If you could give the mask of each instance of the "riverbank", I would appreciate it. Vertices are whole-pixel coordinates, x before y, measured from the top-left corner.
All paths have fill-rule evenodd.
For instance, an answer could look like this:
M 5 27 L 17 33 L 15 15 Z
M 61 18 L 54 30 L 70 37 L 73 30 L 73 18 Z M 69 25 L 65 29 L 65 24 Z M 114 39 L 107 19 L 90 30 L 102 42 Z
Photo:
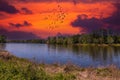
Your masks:
M 112 47 L 120 46 L 120 44 L 74 44 L 72 45 L 83 46 L 114 46 Z
M 119 69 L 114 66 L 105 67 L 95 68 L 92 67 L 84 68 L 79 67 L 72 64 L 61 65 L 59 64 L 52 64 L 50 65 L 42 63 L 44 64 L 37 64 L 33 62 L 26 59 L 16 57 L 10 54 L 9 52 L 5 51 L 0 51 L 0 80 L 119 80 L 120 78 L 120 69 Z
M 78 44 L 47 44 L 50 45 L 58 45 L 71 46 L 97 46 L 106 47 L 110 47 L 108 46 L 113 47 L 120 47 L 120 44 L 94 44 L 92 43 L 88 44 L 90 43 L 86 44 L 82 44 L 76 43 Z

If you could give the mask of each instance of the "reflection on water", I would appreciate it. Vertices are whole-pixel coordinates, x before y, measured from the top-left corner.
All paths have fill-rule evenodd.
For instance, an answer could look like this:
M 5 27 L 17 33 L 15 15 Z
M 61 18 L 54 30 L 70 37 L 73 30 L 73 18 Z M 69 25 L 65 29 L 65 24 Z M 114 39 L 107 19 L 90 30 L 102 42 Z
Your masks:
M 72 52 L 73 55 L 74 53 L 74 56 L 79 56 L 77 57 L 81 56 L 85 57 L 86 55 L 87 57 L 88 58 L 93 61 L 91 62 L 93 63 L 89 64 L 89 66 L 93 66 L 94 65 L 95 66 L 100 65 L 104 65 L 102 66 L 106 65 L 104 66 L 109 65 L 115 64 L 114 65 L 120 66 L 120 47 L 117 47 L 113 46 L 115 47 L 109 46 L 74 46 L 76 45 L 72 46 L 68 45 L 70 46 L 61 46 L 55 45 L 57 46 L 53 45 L 51 47 L 51 44 L 49 48 L 52 48 L 56 50 L 56 48 L 58 52 L 65 49 Z M 86 62 L 85 63 L 89 63 L 90 61 Z M 84 59 L 83 62 L 84 63 Z
M 39 44 L 22 44 L 18 43 L 20 44 L 7 43 L 6 46 L 4 45 L 3 49 L 5 49 L 9 51 L 13 54 L 19 57 L 27 58 L 29 59 L 33 59 L 34 56 L 36 62 L 40 63 L 41 62 L 49 63 L 53 63 L 57 62 L 63 64 L 68 63 L 66 62 L 71 62 L 77 65 L 85 67 L 88 66 L 95 66 L 93 67 L 101 66 L 105 66 L 114 64 L 115 65 L 119 67 L 120 67 L 120 47 L 101 46 L 75 46 L 65 45 L 66 46 L 59 45 L 55 45 Z M 0 47 L 2 47 L 1 45 Z

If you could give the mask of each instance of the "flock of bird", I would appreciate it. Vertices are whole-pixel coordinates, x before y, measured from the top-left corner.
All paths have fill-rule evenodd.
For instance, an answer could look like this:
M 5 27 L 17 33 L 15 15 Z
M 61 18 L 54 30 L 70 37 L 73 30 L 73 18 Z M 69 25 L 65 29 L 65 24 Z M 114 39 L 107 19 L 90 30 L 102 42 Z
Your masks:
M 48 24 L 50 30 L 52 30 L 59 27 L 60 24 L 64 23 L 65 19 L 67 15 L 66 11 L 64 11 L 60 4 L 58 4 L 56 9 L 52 9 L 50 14 L 46 17 L 45 16 L 45 20 L 49 20 L 50 22 Z
M 68 15 L 67 11 L 65 11 L 60 3 L 63 2 L 61 0 L 57 0 L 57 7 L 53 9 L 52 8 L 50 12 L 52 13 L 50 14 L 43 19 L 51 21 L 49 22 L 48 23 L 48 27 L 50 31 L 50 32 L 57 28 L 62 24 L 64 23 L 65 19 Z M 76 5 L 76 0 L 73 0 L 73 4 Z

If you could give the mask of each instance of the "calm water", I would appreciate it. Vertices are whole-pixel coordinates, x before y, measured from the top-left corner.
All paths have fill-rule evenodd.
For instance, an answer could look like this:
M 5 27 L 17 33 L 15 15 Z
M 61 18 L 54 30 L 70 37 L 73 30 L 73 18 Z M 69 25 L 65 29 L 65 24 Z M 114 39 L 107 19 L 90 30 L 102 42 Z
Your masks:
M 95 47 L 83 46 L 85 47 L 77 46 L 65 46 L 55 45 L 39 44 L 34 44 L 18 43 L 7 43 L 7 44 L 0 46 L 2 48 L 7 50 L 13 54 L 14 55 L 22 58 L 26 58 L 32 60 L 33 60 L 34 58 L 35 62 L 40 63 L 42 62 L 50 64 L 53 63 L 59 63 L 64 64 L 69 62 L 83 67 L 92 66 L 96 67 L 99 66 L 106 66 L 114 64 L 115 65 L 119 67 L 120 67 L 120 47 Z

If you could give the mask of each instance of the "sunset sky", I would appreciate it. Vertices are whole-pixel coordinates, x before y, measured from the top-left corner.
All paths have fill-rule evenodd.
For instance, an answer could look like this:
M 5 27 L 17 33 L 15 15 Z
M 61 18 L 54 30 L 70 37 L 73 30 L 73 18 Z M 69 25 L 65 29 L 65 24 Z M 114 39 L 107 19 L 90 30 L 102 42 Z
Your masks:
M 31 39 L 42 38 L 46 38 L 49 36 L 54 36 L 58 34 L 59 33 L 67 35 L 71 35 L 76 34 L 86 33 L 97 29 L 104 28 L 113 29 L 117 31 L 120 31 L 120 1 L 118 0 L 0 0 L 0 34 L 3 34 L 7 36 L 9 40 L 10 39 Z

